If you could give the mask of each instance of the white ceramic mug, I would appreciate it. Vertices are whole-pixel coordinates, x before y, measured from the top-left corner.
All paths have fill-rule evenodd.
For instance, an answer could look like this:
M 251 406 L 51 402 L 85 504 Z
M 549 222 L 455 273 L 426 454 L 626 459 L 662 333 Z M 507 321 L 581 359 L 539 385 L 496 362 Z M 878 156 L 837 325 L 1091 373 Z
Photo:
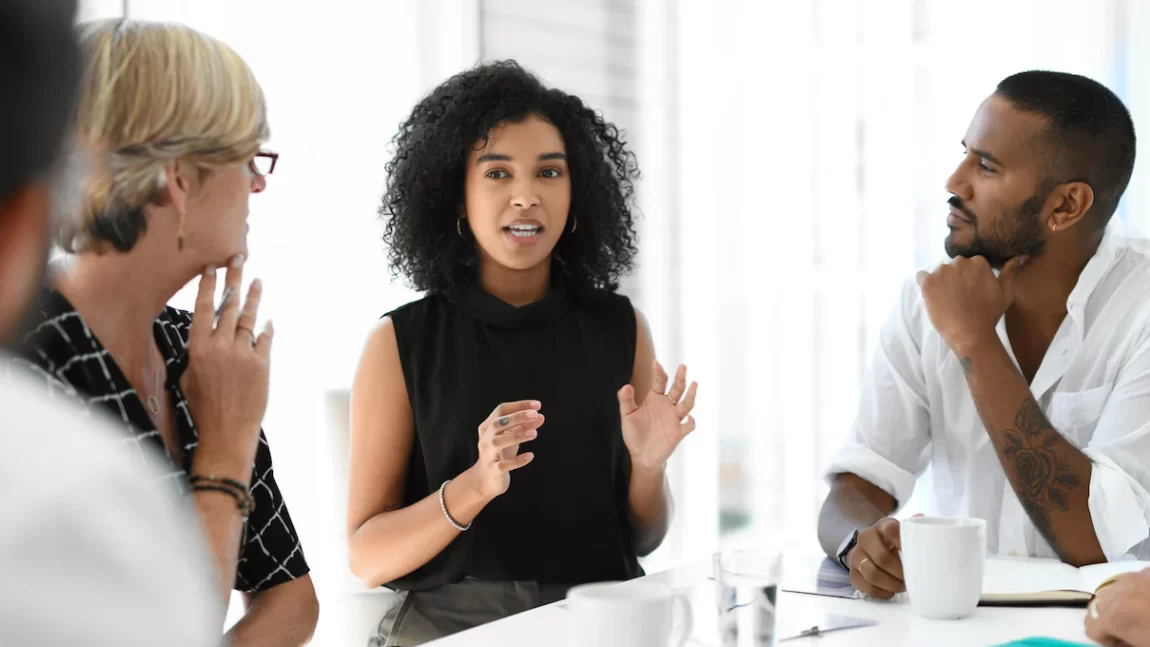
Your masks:
M 621 647 L 667 647 L 670 641 L 676 605 L 680 608 L 682 635 L 674 644 L 680 647 L 686 644 L 693 632 L 692 616 L 688 599 L 666 586 L 636 582 L 624 583 L 598 583 L 576 586 L 567 593 L 567 602 L 570 613 L 570 637 L 572 646 Z
M 900 523 L 901 557 L 907 590 L 912 608 L 920 616 L 932 619 L 956 619 L 969 616 L 977 606 L 981 594 L 986 548 L 986 523 L 982 519 L 939 517 L 914 517 Z

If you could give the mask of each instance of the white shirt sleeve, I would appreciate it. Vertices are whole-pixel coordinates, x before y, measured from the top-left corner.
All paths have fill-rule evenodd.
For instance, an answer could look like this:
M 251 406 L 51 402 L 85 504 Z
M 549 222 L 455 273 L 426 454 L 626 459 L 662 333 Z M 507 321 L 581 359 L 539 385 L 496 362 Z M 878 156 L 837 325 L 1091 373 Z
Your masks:
M 1130 552 L 1132 548 L 1150 536 L 1150 336 L 1145 335 L 1121 370 L 1099 417 L 1093 436 L 1083 452 L 1093 461 L 1089 490 L 1089 507 L 1096 534 L 1107 560 L 1113 560 Z
M 899 304 L 882 329 L 871 370 L 862 384 L 859 410 L 854 426 L 844 446 L 835 454 L 827 471 L 828 480 L 841 473 L 853 473 L 891 494 L 900 506 L 910 499 L 916 480 L 926 468 L 929 460 L 930 420 L 923 368 L 920 333 L 925 314 L 917 284 L 911 279 L 903 288 Z
M 76 419 L 63 403 L 47 401 L 42 392 L 0 375 L 0 406 L 5 412 L 0 442 L 0 561 L 0 644 L 4 645 L 193 646 L 221 644 L 223 608 L 214 579 L 214 572 L 191 508 L 160 480 L 160 471 L 151 474 L 135 455 L 126 454 L 112 429 L 104 427 L 100 418 Z

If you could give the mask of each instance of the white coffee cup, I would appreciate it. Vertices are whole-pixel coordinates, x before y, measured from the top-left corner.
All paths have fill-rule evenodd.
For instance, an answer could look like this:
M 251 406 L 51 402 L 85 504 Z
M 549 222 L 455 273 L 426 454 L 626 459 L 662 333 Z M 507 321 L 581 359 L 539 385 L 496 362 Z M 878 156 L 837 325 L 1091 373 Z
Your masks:
M 932 619 L 956 619 L 969 616 L 977 606 L 981 594 L 986 548 L 986 522 L 982 519 L 938 517 L 916 517 L 904 520 L 900 523 L 901 555 L 905 583 L 911 606 L 918 615 Z
M 689 599 L 666 586 L 637 582 L 623 583 L 598 583 L 576 586 L 567 593 L 567 601 L 570 613 L 570 637 L 572 646 L 621 647 L 667 647 L 670 640 L 676 605 L 680 607 L 682 635 L 674 644 L 680 647 L 686 644 L 693 632 Z

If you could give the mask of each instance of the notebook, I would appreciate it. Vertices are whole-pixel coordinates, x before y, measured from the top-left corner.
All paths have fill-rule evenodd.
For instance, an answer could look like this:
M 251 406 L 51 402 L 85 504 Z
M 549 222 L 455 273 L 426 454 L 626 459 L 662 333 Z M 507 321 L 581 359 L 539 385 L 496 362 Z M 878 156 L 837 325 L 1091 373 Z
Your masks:
M 850 579 L 850 574 L 835 561 L 824 558 L 819 560 L 808 559 L 794 560 L 785 564 L 785 575 L 781 586 L 785 592 L 853 599 L 857 597 Z
M 1060 606 L 1085 607 L 1095 593 L 1121 575 L 1150 568 L 1150 562 L 1122 561 L 1099 564 L 1077 568 L 1056 560 L 1025 558 L 993 557 L 986 560 L 980 606 Z

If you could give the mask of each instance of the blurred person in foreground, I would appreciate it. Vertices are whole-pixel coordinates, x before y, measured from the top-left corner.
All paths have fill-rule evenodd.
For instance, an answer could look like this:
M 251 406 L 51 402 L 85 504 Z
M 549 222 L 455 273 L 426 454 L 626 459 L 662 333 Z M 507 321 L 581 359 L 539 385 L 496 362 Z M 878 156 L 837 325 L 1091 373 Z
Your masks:
M 637 558 L 654 550 L 665 537 L 672 509 L 664 464 L 692 429 L 696 386 L 687 387 L 685 366 L 670 379 L 656 361 L 648 325 L 627 298 L 616 293 L 618 278 L 630 269 L 636 246 L 630 202 L 637 166 L 619 131 L 576 97 L 546 86 L 512 61 L 482 65 L 449 78 L 416 106 L 396 137 L 382 211 L 392 267 L 428 296 L 385 315 L 367 342 L 352 389 L 350 489 L 348 535 L 351 569 L 365 584 L 399 589 L 401 601 L 383 618 L 372 644 L 415 645 L 563 598 L 571 585 L 592 581 L 629 579 L 642 574 Z
M 144 464 L 121 444 L 118 432 L 99 418 L 83 419 L 79 402 L 70 401 L 61 390 L 54 401 L 45 394 L 42 381 L 0 349 L 0 571 L 0 645 L 199 646 L 218 644 L 223 611 L 212 581 L 210 563 L 191 509 L 172 494 L 155 487 L 159 461 Z M 81 71 L 74 31 L 75 0 L 6 0 L 0 4 L 0 197 L 0 348 L 9 348 L 39 287 L 50 247 L 51 212 L 67 211 L 77 180 L 65 149 Z
M 22 351 L 52 390 L 62 382 L 95 410 L 111 415 L 140 455 L 162 455 L 167 476 L 155 485 L 172 492 L 190 492 L 216 565 L 219 600 L 226 602 L 233 587 L 244 594 L 246 613 L 228 635 L 235 645 L 298 645 L 309 640 L 317 621 L 318 604 L 299 540 L 273 474 L 270 449 L 261 428 L 267 402 L 272 331 L 270 324 L 257 337 L 255 330 L 261 285 L 254 280 L 244 300 L 239 295 L 245 254 L 249 195 L 264 190 L 276 156 L 260 149 L 269 134 L 263 93 L 245 62 L 223 43 L 184 26 L 120 19 L 81 25 L 81 50 L 85 65 L 74 135 L 89 164 L 78 216 L 59 232 L 58 243 L 73 255 L 40 296 Z M 200 277 L 194 315 L 165 305 L 179 289 Z M 213 326 L 217 266 L 227 266 L 224 303 Z
M 1135 132 L 1128 110 L 1110 90 L 1088 78 L 1064 73 L 1033 71 L 1007 77 L 979 107 L 963 139 L 961 161 L 946 185 L 950 196 L 945 250 L 953 260 L 906 283 L 897 309 L 883 329 L 854 430 L 827 470 L 832 486 L 821 515 L 818 535 L 826 553 L 847 568 L 857 590 L 886 599 L 904 590 L 898 521 L 891 517 L 910 497 L 917 479 L 930 464 L 938 514 L 986 519 L 988 553 L 1060 559 L 1075 566 L 1114 560 L 1131 553 L 1146 559 L 1150 524 L 1150 243 L 1112 220 L 1135 165 Z

